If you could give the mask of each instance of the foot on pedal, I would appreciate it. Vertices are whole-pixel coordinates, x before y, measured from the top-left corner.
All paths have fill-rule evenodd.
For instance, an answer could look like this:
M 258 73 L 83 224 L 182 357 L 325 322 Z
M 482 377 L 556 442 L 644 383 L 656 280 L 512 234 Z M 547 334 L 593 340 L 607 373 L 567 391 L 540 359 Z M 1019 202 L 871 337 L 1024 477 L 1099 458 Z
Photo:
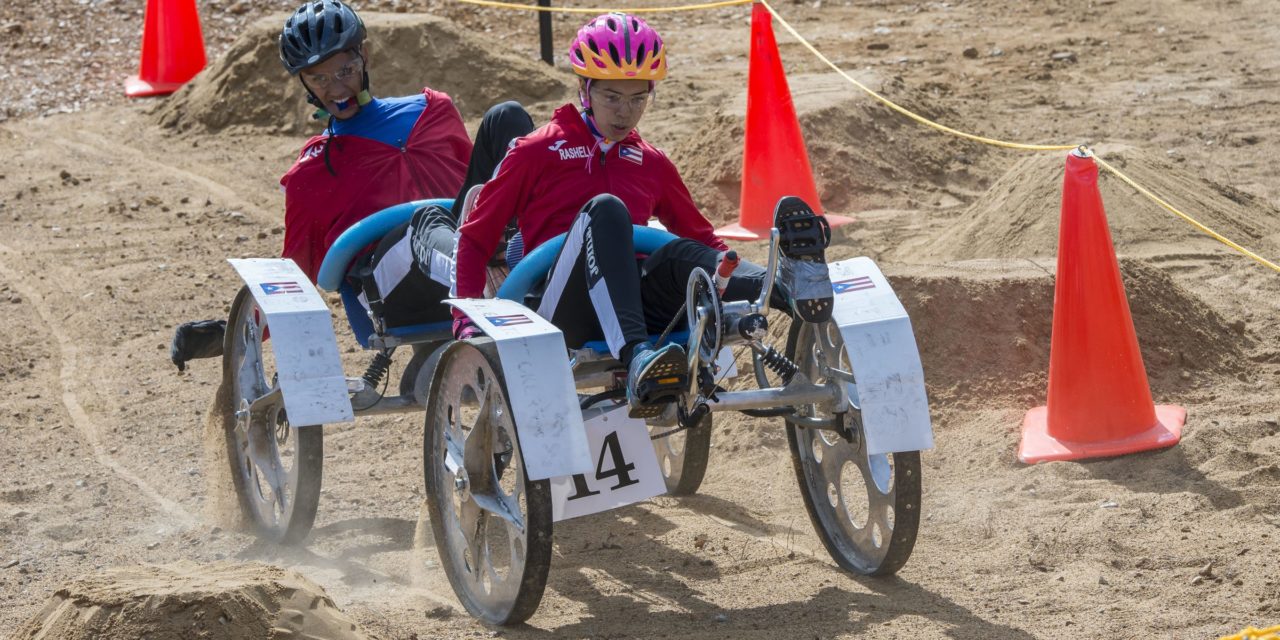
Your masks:
M 628 415 L 633 418 L 646 419 L 661 415 L 668 404 L 679 399 L 680 395 L 685 392 L 688 386 L 687 360 L 683 348 L 676 344 L 669 344 L 659 349 L 654 349 L 646 344 L 637 347 L 628 370 L 627 397 L 629 406 Z
M 834 297 L 825 254 L 831 236 L 830 225 L 822 215 L 815 213 L 811 207 L 798 197 L 787 196 L 780 199 L 775 209 L 774 226 L 779 231 L 780 269 L 780 280 L 795 312 L 802 320 L 809 322 L 823 322 L 831 319 Z

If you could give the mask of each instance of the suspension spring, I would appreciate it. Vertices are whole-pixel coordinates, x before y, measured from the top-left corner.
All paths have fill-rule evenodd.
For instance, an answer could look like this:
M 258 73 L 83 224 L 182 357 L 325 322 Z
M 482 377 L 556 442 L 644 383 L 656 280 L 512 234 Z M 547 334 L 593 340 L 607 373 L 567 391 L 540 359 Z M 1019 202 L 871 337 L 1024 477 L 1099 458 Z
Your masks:
M 392 361 L 390 354 L 386 351 L 380 351 L 374 355 L 372 360 L 362 377 L 370 389 L 377 390 L 383 379 L 389 371 Z
M 762 352 L 758 352 L 760 358 L 766 367 L 773 371 L 781 377 L 784 385 L 790 382 L 792 378 L 798 372 L 799 367 L 784 355 L 776 350 L 774 347 L 770 346 Z

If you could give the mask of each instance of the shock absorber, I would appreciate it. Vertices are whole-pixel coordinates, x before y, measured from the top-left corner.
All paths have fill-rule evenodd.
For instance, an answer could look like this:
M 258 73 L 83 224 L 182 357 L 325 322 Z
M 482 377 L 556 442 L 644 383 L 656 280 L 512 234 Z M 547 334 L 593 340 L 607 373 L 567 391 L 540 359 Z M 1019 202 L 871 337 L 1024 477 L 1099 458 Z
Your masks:
M 390 368 L 392 361 L 388 350 L 382 350 L 375 354 L 371 362 L 368 366 L 362 377 L 369 389 L 376 391 Z
M 781 377 L 784 385 L 789 383 L 800 368 L 784 355 L 771 346 L 766 348 L 754 341 L 751 346 L 764 365 Z

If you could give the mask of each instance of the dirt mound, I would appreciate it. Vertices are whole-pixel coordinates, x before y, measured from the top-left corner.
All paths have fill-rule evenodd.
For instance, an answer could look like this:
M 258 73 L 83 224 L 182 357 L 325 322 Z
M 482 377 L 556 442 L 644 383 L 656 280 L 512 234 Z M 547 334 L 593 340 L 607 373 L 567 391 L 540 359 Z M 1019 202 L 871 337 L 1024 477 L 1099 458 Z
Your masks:
M 362 14 L 369 31 L 371 87 L 375 95 L 404 95 L 419 92 L 424 85 L 449 93 L 465 118 L 478 117 L 495 102 L 514 99 L 526 105 L 562 98 L 569 83 L 544 64 L 503 51 L 447 21 L 427 14 Z M 285 15 L 262 18 L 248 27 L 226 54 L 156 109 L 160 124 L 182 130 L 197 129 L 216 131 L 236 126 L 296 133 L 318 128 L 300 82 L 285 73 L 278 58 L 277 37 Z
M 1065 154 L 1039 154 L 1022 159 L 961 215 L 957 226 L 945 230 L 923 248 L 918 257 L 934 260 L 1051 256 L 1056 255 Z M 1274 249 L 1274 237 L 1269 242 L 1266 237 L 1280 232 L 1280 211 L 1257 197 L 1193 174 L 1170 162 L 1135 149 L 1121 149 L 1102 157 L 1139 183 L 1214 230 L 1255 250 Z M 1192 243 L 1217 252 L 1222 246 L 1146 198 L 1108 172 L 1101 171 L 1099 183 L 1117 253 L 1145 255 L 1169 251 L 1170 245 Z
M 80 578 L 55 593 L 42 610 L 15 633 L 14 639 L 96 640 L 102 638 L 148 638 L 152 640 L 271 638 L 306 638 L 310 640 L 362 640 L 366 637 L 318 586 L 294 572 L 264 565 L 220 563 L 206 566 L 183 562 L 170 565 L 115 568 Z
M 790 76 L 789 83 L 822 203 L 828 211 L 839 212 L 918 205 L 961 204 L 954 194 L 981 188 L 981 180 L 970 173 L 972 165 L 986 156 L 986 149 L 921 127 L 879 104 L 841 78 L 830 74 Z M 673 149 L 671 154 L 700 206 L 712 221 L 735 219 L 739 208 L 746 99 L 744 92 Z M 853 74 L 860 82 L 917 112 L 935 120 L 955 121 L 956 113 L 928 101 L 924 92 L 906 88 L 900 78 L 886 80 L 867 72 Z
M 937 409 L 989 406 L 1000 397 L 1027 406 L 1045 402 L 1055 284 L 1049 262 L 980 260 L 928 266 L 891 268 L 885 272 L 910 315 L 921 352 L 931 403 Z M 1250 368 L 1243 354 L 1250 341 L 1211 308 L 1156 267 L 1141 260 L 1121 260 L 1121 266 L 1136 331 L 1152 388 L 1157 395 L 1172 394 L 1212 377 L 1235 376 Z

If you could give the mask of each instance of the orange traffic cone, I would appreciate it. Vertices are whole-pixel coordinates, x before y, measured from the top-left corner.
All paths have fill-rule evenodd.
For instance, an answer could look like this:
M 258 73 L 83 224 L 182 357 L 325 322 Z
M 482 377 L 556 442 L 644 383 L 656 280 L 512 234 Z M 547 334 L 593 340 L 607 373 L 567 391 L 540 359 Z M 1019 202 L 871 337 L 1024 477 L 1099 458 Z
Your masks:
M 1179 441 L 1187 410 L 1178 406 L 1154 406 L 1097 183 L 1098 169 L 1093 159 L 1076 150 L 1067 158 L 1062 202 L 1049 375 L 1047 407 L 1032 408 L 1024 418 L 1018 458 L 1025 463 L 1113 456 L 1171 446 Z
M 148 0 L 145 15 L 139 75 L 128 78 L 125 83 L 125 93 L 129 98 L 172 94 L 206 66 L 206 57 L 195 0 Z
M 739 222 L 717 230 L 718 235 L 730 239 L 755 240 L 769 237 L 775 205 L 780 198 L 787 195 L 799 196 L 820 213 L 821 207 L 810 164 L 772 28 L 772 16 L 762 3 L 753 4 L 742 185 Z M 832 226 L 852 222 L 849 217 L 831 215 L 826 218 Z

